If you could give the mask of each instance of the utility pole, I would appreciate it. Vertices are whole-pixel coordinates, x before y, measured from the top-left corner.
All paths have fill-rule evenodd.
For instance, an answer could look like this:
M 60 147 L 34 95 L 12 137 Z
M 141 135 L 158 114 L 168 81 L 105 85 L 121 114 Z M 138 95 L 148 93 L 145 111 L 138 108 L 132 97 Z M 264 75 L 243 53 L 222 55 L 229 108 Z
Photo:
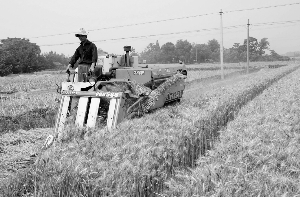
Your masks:
M 197 43 L 196 45 L 196 64 L 197 62 Z
M 223 32 L 222 17 L 222 8 L 220 12 L 219 11 L 220 15 L 220 31 L 221 35 L 220 44 L 220 55 L 221 71 L 221 79 L 224 79 L 224 75 L 223 62 Z
M 248 18 L 247 31 L 247 75 L 249 72 L 249 27 L 250 23 L 249 25 L 249 20 Z

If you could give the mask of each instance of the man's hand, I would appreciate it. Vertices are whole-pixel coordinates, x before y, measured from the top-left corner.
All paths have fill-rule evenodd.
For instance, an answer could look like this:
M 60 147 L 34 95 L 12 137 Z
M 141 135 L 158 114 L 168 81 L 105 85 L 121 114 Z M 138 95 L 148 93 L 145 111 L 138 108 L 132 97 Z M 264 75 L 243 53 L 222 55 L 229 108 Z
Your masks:
M 67 74 L 69 72 L 71 65 L 70 63 L 67 67 L 66 72 Z
M 90 71 L 93 72 L 94 72 L 96 63 L 92 63 L 90 67 Z

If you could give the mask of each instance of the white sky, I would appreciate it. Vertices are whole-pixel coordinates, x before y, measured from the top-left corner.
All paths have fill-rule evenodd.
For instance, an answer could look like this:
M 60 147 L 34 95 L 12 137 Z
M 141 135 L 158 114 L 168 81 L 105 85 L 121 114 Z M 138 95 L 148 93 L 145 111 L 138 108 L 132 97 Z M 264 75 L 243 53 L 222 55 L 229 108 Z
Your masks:
M 41 47 L 42 52 L 54 51 L 58 53 L 63 53 L 68 56 L 72 55 L 79 44 L 79 40 L 72 34 L 57 36 L 37 38 L 32 37 L 64 33 L 75 32 L 82 27 L 89 30 L 139 23 L 211 13 L 216 13 L 211 15 L 142 25 L 95 31 L 89 31 L 88 39 L 92 41 L 117 38 L 160 34 L 196 30 L 216 28 L 220 28 L 220 17 L 218 13 L 222 8 L 223 12 L 240 9 L 245 9 L 286 4 L 300 2 L 300 0 L 105 0 L 0 0 L 0 19 L 1 23 L 0 40 L 8 37 L 29 38 L 31 42 L 36 43 Z M 267 37 L 270 43 L 270 48 L 281 54 L 292 51 L 300 51 L 300 6 L 300 4 L 288 6 L 248 11 L 235 12 L 223 14 L 223 27 L 238 25 L 244 25 L 244 27 L 223 30 L 223 43 L 225 48 L 229 48 L 235 43 L 242 43 L 247 36 L 247 19 L 252 24 L 293 20 L 299 20 L 297 23 L 281 25 L 269 25 L 257 27 L 250 25 L 250 36 L 259 39 Z M 214 38 L 220 42 L 220 30 L 215 30 L 164 36 L 158 36 L 139 39 L 132 39 L 113 41 L 95 42 L 96 46 L 110 53 L 123 54 L 123 46 L 129 45 L 135 48 L 137 52 L 142 52 L 150 42 L 155 43 L 157 39 L 161 46 L 167 42 L 175 42 L 180 39 L 187 40 L 192 43 L 205 43 Z M 50 44 L 72 43 L 76 44 L 52 46 L 40 46 Z

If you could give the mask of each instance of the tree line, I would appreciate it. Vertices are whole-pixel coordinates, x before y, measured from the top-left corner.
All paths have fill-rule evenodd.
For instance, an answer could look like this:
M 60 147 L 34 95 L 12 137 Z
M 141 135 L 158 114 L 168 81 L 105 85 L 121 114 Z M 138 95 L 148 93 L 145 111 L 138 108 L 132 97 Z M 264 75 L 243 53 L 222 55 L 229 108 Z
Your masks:
M 164 44 L 160 47 L 158 40 L 155 44 L 151 43 L 146 47 L 144 51 L 139 54 L 140 58 L 150 64 L 159 63 L 174 63 L 179 61 L 183 61 L 187 64 L 195 63 L 212 62 L 220 62 L 220 44 L 216 39 L 212 39 L 205 43 L 201 44 L 191 43 L 186 40 L 178 40 L 174 45 L 171 41 Z M 289 57 L 280 55 L 273 50 L 269 48 L 270 44 L 267 38 L 263 38 L 259 40 L 253 37 L 249 37 L 249 61 L 288 61 L 291 59 Z M 242 44 L 238 43 L 234 43 L 232 47 L 227 49 L 225 47 L 223 50 L 223 56 L 224 62 L 230 63 L 243 62 L 247 61 L 247 39 L 245 39 Z M 266 50 L 270 50 L 270 54 L 266 54 Z
M 8 38 L 6 39 L 2 39 L 0 45 L 0 76 L 3 76 L 11 74 L 24 73 L 29 73 L 43 70 L 48 69 L 56 69 L 62 66 L 67 64 L 69 62 L 69 58 L 62 54 L 58 54 L 52 51 L 50 52 L 41 54 L 40 48 L 36 43 L 31 43 L 28 39 L 22 38 Z
M 71 57 L 68 57 L 63 54 L 58 54 L 52 51 L 42 54 L 39 45 L 32 43 L 27 39 L 23 38 L 8 38 L 6 39 L 2 39 L 0 45 L 0 76 L 5 76 L 10 74 L 29 73 L 49 69 L 63 69 L 68 63 Z M 187 64 L 209 62 L 218 62 L 220 58 L 220 45 L 216 39 L 209 40 L 207 43 L 200 44 L 190 43 L 189 41 L 180 39 L 174 45 L 172 42 L 168 42 L 160 46 L 159 42 L 149 44 L 141 53 L 137 53 L 133 47 L 132 50 L 131 55 L 138 55 L 141 63 L 145 60 L 148 64 L 161 63 L 175 63 L 182 61 Z M 273 50 L 269 48 L 270 44 L 266 37 L 259 40 L 250 36 L 249 43 L 250 61 L 268 61 L 289 60 L 289 57 L 279 55 Z M 242 44 L 238 43 L 234 43 L 232 47 L 228 49 L 224 48 L 224 62 L 245 62 L 247 58 L 247 40 L 246 38 Z M 101 55 L 110 54 L 98 47 L 98 54 Z M 270 50 L 270 54 L 265 54 L 266 50 Z

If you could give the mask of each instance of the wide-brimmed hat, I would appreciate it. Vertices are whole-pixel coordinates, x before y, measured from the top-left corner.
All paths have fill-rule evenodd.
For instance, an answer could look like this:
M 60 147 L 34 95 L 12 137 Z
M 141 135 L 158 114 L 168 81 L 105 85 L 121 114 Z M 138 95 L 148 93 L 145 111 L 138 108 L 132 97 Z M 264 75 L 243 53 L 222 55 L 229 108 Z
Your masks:
M 88 34 L 88 33 L 84 28 L 80 28 L 79 32 L 74 35 L 77 37 L 81 36 L 79 35 L 83 35 L 87 36 Z

